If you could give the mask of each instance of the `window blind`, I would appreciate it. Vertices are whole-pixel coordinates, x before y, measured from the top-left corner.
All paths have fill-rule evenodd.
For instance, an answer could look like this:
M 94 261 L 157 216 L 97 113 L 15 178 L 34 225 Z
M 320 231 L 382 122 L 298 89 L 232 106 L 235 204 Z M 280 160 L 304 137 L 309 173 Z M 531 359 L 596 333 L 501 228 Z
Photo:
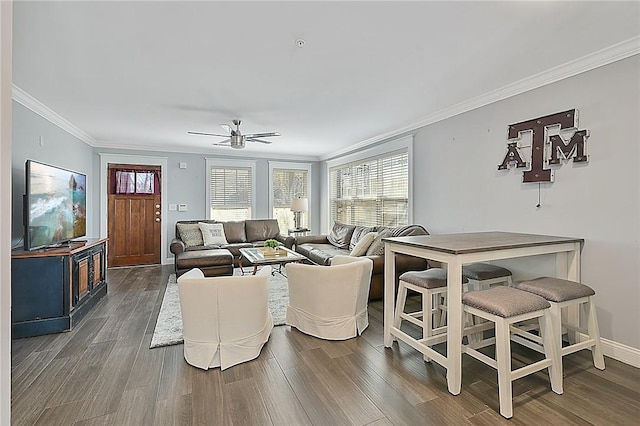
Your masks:
M 251 167 L 231 167 L 211 166 L 210 171 L 211 176 L 210 183 L 210 200 L 211 218 L 222 221 L 244 220 L 251 218 L 253 182 Z
M 348 224 L 368 226 L 386 226 L 393 227 L 408 224 L 408 151 L 400 151 L 341 165 L 331 168 L 329 173 L 330 199 L 330 220 Z
M 272 172 L 273 204 L 273 217 L 277 219 L 279 224 L 281 233 L 286 234 L 288 230 L 294 228 L 294 217 L 291 209 L 292 200 L 297 197 L 301 197 L 308 198 L 308 170 L 296 169 L 274 168 Z M 303 225 L 307 223 L 307 216 L 308 212 L 301 213 L 301 222 Z

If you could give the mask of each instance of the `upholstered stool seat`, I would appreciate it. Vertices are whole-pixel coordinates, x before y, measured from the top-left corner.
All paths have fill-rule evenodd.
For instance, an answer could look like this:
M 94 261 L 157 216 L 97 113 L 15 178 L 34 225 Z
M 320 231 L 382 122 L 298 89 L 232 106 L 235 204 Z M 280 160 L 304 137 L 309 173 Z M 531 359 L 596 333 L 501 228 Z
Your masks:
M 447 286 L 447 271 L 440 268 L 431 268 L 423 271 L 411 271 L 403 273 L 399 278 L 406 283 L 409 283 L 419 287 L 433 289 Z
M 543 298 L 539 296 L 512 288 L 508 287 L 493 287 L 495 288 L 474 292 L 464 293 L 462 297 L 463 304 L 503 318 L 508 318 L 533 312 L 542 310 L 550 307 L 549 302 Z
M 463 265 L 462 270 L 463 277 L 467 278 L 469 281 L 469 290 L 477 290 L 489 288 L 493 284 L 503 283 L 509 286 L 512 282 L 512 272 L 508 269 L 500 266 L 487 263 L 475 263 L 467 265 Z
M 571 300 L 595 295 L 595 291 L 590 287 L 581 283 L 562 279 L 547 277 L 541 277 L 532 280 L 516 283 L 514 287 L 542 297 L 549 301 L 559 303 Z
M 593 299 L 595 292 L 591 287 L 577 282 L 551 277 L 542 277 L 532 280 L 512 284 L 516 288 L 540 296 L 550 302 L 552 323 L 557 344 L 561 351 L 561 357 L 583 349 L 591 349 L 593 360 L 595 368 L 603 370 L 605 366 L 602 350 L 595 306 Z M 587 323 L 585 327 L 575 326 L 562 322 L 562 309 L 574 306 L 584 309 L 584 317 Z M 574 337 L 568 346 L 562 347 L 562 336 L 565 329 L 584 333 L 588 336 L 585 340 L 577 342 Z M 525 337 L 530 338 L 528 334 L 520 333 Z M 540 346 L 531 347 L 540 351 Z M 581 318 L 578 314 L 578 323 Z
M 225 249 L 209 249 L 205 250 L 198 250 L 186 251 L 179 253 L 175 256 L 175 268 L 177 277 L 194 268 L 200 269 L 206 277 L 226 275 L 233 275 L 233 256 L 229 250 Z
M 500 286 L 484 290 L 472 291 L 463 294 L 462 299 L 464 312 L 480 317 L 495 324 L 495 337 L 463 345 L 463 352 L 494 368 L 498 371 L 498 382 L 500 406 L 500 414 L 509 419 L 513 416 L 512 395 L 512 382 L 517 379 L 541 370 L 548 367 L 552 390 L 560 395 L 563 391 L 561 370 L 556 367 L 561 363 L 560 355 L 557 349 L 552 331 L 550 311 L 550 303 L 542 297 L 509 287 Z M 511 366 L 511 327 L 513 323 L 537 319 L 543 336 L 544 359 L 512 371 Z M 495 360 L 476 350 L 496 343 Z

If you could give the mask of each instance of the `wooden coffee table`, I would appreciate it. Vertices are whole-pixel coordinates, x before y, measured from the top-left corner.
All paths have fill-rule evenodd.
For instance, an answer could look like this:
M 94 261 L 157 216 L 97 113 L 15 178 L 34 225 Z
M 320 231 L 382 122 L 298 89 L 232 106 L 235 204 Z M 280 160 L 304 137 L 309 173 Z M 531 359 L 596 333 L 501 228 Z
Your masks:
M 292 262 L 303 262 L 308 259 L 306 257 L 287 248 L 283 247 L 279 247 L 276 253 L 272 254 L 265 253 L 259 248 L 242 248 L 239 250 L 242 256 L 248 260 L 253 266 L 253 275 L 255 275 L 259 266 L 270 265 L 281 265 Z

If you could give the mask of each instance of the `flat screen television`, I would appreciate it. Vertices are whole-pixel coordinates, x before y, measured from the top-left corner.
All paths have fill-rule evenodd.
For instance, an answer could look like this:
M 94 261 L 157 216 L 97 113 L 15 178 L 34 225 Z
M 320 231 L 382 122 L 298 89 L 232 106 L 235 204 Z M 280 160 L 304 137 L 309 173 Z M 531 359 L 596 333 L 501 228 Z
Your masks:
M 31 160 L 27 160 L 25 165 L 26 189 L 24 212 L 25 232 L 24 242 L 25 250 L 32 250 L 48 247 L 56 247 L 73 239 L 86 236 L 86 175 L 80 173 Z

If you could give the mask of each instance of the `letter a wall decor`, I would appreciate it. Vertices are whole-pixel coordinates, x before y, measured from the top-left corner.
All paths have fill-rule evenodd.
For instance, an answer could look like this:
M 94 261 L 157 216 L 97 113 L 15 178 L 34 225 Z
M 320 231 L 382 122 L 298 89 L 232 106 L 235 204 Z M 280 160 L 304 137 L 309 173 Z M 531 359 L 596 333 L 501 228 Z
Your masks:
M 589 135 L 589 130 L 578 130 L 578 112 L 575 108 L 567 111 L 557 113 L 509 125 L 508 130 L 508 136 L 507 151 L 502 162 L 498 167 L 498 170 L 505 170 L 514 165 L 518 168 L 528 168 L 523 174 L 523 183 L 553 182 L 553 170 L 547 166 L 560 164 L 560 157 L 567 161 L 572 158 L 573 163 L 588 162 L 588 157 L 586 153 L 586 142 Z M 531 132 L 530 163 L 523 161 L 522 151 L 524 147 L 521 143 L 523 134 Z

